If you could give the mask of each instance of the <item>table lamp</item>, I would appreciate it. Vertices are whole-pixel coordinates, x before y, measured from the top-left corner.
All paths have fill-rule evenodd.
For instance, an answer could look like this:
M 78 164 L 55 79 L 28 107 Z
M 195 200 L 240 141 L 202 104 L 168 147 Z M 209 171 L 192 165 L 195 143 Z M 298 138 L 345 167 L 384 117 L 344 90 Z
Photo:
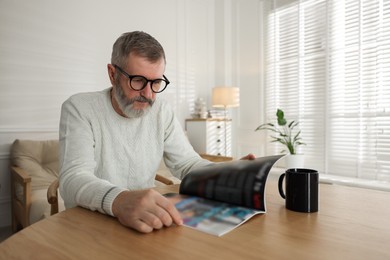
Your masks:
M 224 108 L 224 114 L 225 118 L 224 122 L 225 126 L 224 134 L 225 144 L 225 156 L 227 156 L 227 141 L 226 122 L 228 118 L 227 112 L 227 108 L 234 107 L 239 107 L 239 88 L 235 87 L 214 87 L 212 91 L 212 106 L 215 107 L 220 107 Z

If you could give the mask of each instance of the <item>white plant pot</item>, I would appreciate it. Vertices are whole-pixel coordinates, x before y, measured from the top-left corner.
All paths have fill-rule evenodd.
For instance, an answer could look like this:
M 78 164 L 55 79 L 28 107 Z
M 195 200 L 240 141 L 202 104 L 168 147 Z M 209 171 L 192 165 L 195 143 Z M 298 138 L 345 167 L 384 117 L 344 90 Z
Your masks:
M 285 165 L 287 169 L 298 168 L 303 168 L 304 166 L 304 155 L 302 154 L 290 154 L 285 157 Z

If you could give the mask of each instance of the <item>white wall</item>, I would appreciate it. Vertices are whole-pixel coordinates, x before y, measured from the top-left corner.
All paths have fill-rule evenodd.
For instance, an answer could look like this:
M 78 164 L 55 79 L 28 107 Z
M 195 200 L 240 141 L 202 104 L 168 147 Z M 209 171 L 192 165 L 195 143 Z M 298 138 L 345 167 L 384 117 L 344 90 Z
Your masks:
M 239 155 L 251 152 L 261 155 L 262 150 L 259 142 L 252 140 L 260 138 L 253 131 L 261 117 L 262 76 L 259 72 L 262 68 L 261 61 L 261 24 L 262 0 L 145 0 L 141 1 L 127 0 L 100 1 L 86 0 L 55 1 L 51 0 L 0 0 L 0 186 L 0 227 L 10 225 L 9 147 L 15 139 L 46 139 L 57 138 L 61 103 L 74 93 L 101 90 L 110 86 L 105 67 L 110 60 L 112 44 L 121 33 L 134 30 L 143 30 L 156 37 L 164 46 L 167 57 L 166 75 L 172 83 L 162 95 L 171 102 L 181 123 L 190 115 L 195 98 L 201 97 L 210 102 L 211 87 L 218 85 L 233 85 L 241 88 L 241 107 L 233 111 L 234 133 L 233 153 Z

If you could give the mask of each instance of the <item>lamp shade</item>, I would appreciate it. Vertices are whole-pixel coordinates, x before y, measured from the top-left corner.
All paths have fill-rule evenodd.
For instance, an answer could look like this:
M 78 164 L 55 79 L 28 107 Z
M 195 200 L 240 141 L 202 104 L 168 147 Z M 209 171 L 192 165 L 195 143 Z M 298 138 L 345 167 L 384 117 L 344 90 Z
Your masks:
M 225 107 L 223 108 L 232 107 L 239 107 L 239 88 L 235 87 L 214 87 L 212 91 L 212 106 L 215 107 Z

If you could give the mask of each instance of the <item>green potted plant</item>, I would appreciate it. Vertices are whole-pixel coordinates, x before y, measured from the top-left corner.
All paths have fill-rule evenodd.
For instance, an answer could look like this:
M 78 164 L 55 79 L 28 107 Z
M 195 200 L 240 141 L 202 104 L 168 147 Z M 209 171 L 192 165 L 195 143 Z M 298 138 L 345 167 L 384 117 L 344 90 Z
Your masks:
M 284 111 L 278 108 L 276 113 L 277 119 L 277 124 L 269 123 L 265 123 L 257 127 L 254 131 L 267 130 L 271 131 L 277 134 L 270 137 L 273 139 L 271 142 L 277 142 L 281 144 L 286 148 L 281 151 L 282 154 L 287 152 L 291 155 L 287 157 L 287 167 L 290 168 L 303 167 L 303 155 L 299 155 L 300 159 L 297 159 L 297 147 L 301 145 L 305 145 L 300 136 L 301 131 L 296 129 L 300 122 L 294 121 L 288 122 L 284 115 Z

